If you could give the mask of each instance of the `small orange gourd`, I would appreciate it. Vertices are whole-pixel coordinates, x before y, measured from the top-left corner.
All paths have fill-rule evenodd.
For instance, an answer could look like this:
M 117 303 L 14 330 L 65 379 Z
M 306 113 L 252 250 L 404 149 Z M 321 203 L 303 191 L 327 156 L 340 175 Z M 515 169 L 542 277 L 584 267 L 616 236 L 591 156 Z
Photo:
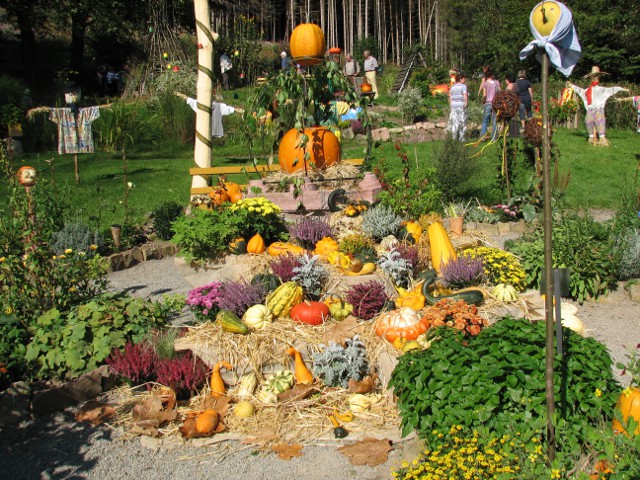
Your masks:
M 230 200 L 230 198 L 227 192 L 224 188 L 219 188 L 209 194 L 213 204 L 217 205 L 221 205 L 225 202 L 231 201 Z
M 218 425 L 220 420 L 220 416 L 216 410 L 212 409 L 208 409 L 196 415 L 195 426 L 197 432 L 205 435 L 209 435 L 213 433 L 216 429 Z
M 304 384 L 313 383 L 313 375 L 306 366 L 299 351 L 298 351 L 293 347 L 289 347 L 286 353 L 294 357 L 295 365 L 295 373 L 296 383 L 300 384 Z
M 255 234 L 249 241 L 247 245 L 247 253 L 260 254 L 266 251 L 265 243 L 263 237 L 259 234 Z
M 214 366 L 210 382 L 211 394 L 214 397 L 220 397 L 225 396 L 226 392 L 225 385 L 220 372 L 221 368 L 224 368 L 228 370 L 232 370 L 232 365 L 227 362 L 223 361 L 219 362 Z
M 371 84 L 367 82 L 363 82 L 361 85 L 361 92 L 366 93 L 372 92 L 372 86 Z
M 339 251 L 339 246 L 338 242 L 334 239 L 330 237 L 324 237 L 324 238 L 316 242 L 314 254 L 323 256 L 335 251 Z

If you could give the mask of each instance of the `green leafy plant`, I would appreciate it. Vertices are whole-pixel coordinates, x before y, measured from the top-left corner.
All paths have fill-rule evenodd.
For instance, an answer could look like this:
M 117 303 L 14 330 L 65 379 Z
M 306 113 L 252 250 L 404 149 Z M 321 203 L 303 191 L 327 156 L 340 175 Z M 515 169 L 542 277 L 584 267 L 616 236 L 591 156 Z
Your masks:
M 604 225 L 598 223 L 589 215 L 578 212 L 568 212 L 555 218 L 552 228 L 553 244 L 553 267 L 566 267 L 570 269 L 570 283 L 571 297 L 582 303 L 590 296 L 596 298 L 604 294 L 615 285 L 618 261 L 610 243 L 608 228 Z M 534 288 L 539 288 L 543 272 L 544 245 L 543 230 L 540 226 L 530 234 L 516 241 L 505 243 L 506 248 L 521 259 L 522 266 L 526 272 L 525 285 Z
M 280 240 L 286 240 L 289 236 L 283 218 L 280 214 L 282 209 L 277 205 L 264 197 L 254 197 L 240 200 L 229 207 L 230 212 L 238 215 L 240 221 L 238 225 L 239 230 L 239 234 L 247 239 L 257 234 L 261 235 L 267 244 Z
M 100 295 L 88 302 L 73 308 L 66 314 L 54 308 L 37 318 L 34 327 L 33 337 L 26 350 L 26 360 L 35 364 L 39 378 L 55 378 L 74 377 L 94 369 L 106 360 L 113 348 L 123 348 L 128 341 L 139 343 L 152 328 L 158 328 L 165 324 L 172 311 L 161 303 L 148 301 L 144 299 L 109 293 Z
M 475 177 L 478 171 L 478 167 L 476 159 L 472 158 L 470 148 L 460 141 L 449 136 L 447 136 L 436 151 L 434 158 L 435 173 L 433 171 L 433 177 L 439 189 L 442 193 L 442 200 L 446 202 L 451 202 L 465 197 L 469 180 Z
M 412 123 L 415 119 L 420 106 L 423 102 L 423 98 L 419 89 L 411 86 L 407 86 L 397 95 L 398 101 L 398 108 L 402 114 L 405 123 Z
M 160 204 L 152 213 L 152 222 L 153 228 L 158 237 L 163 240 L 169 240 L 173 237 L 173 233 L 171 229 L 171 224 L 184 213 L 183 207 L 175 201 L 170 201 Z
M 438 432 L 445 432 L 458 425 L 483 432 L 485 436 L 500 436 L 519 431 L 543 440 L 546 423 L 545 360 L 546 327 L 544 322 L 531 323 L 523 319 L 515 319 L 507 317 L 484 329 L 475 337 L 464 336 L 452 328 L 438 328 L 433 332 L 434 340 L 429 349 L 403 355 L 393 373 L 389 385 L 397 396 L 404 436 L 415 429 L 422 438 L 438 441 Z M 555 378 L 554 393 L 557 408 L 556 425 L 558 438 L 571 438 L 573 443 L 565 445 L 565 453 L 576 459 L 586 446 L 589 429 L 605 419 L 610 418 L 619 388 L 611 372 L 612 361 L 605 346 L 594 339 L 582 337 L 564 328 L 564 357 L 556 355 L 554 363 Z
M 248 212 L 244 210 L 232 211 L 227 208 L 216 210 L 205 210 L 197 208 L 191 214 L 180 217 L 171 225 L 174 233 L 172 240 L 179 248 L 178 255 L 182 256 L 189 262 L 193 261 L 201 263 L 207 260 L 216 258 L 227 251 L 229 242 L 240 235 L 242 226 L 247 217 Z

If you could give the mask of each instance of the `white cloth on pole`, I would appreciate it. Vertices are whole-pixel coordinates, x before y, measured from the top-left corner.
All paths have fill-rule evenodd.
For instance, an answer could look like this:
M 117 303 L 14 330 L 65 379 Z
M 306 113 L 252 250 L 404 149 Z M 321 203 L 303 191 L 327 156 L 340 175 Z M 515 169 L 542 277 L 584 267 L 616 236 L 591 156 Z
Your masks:
M 556 2 L 561 8 L 561 14 L 557 22 L 549 36 L 544 36 L 540 35 L 534 26 L 532 19 L 534 12 L 536 12 L 543 2 L 540 2 L 532 11 L 530 18 L 530 29 L 535 39 L 526 46 L 519 54 L 520 59 L 523 60 L 532 53 L 536 52 L 538 61 L 541 62 L 542 57 L 542 53 L 540 49 L 544 48 L 549 57 L 551 64 L 559 71 L 566 76 L 570 75 L 581 56 L 581 48 L 575 27 L 573 23 L 571 11 L 562 3 Z

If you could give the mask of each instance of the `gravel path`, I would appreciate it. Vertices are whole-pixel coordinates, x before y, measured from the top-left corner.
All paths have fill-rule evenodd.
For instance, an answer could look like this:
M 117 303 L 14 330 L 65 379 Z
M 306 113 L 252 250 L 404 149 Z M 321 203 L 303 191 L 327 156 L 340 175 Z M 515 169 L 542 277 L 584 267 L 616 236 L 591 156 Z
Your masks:
M 342 479 L 377 480 L 390 478 L 390 469 L 405 460 L 411 460 L 418 455 L 417 441 L 409 440 L 395 445 L 386 464 L 375 467 L 353 467 L 333 444 L 325 446 L 304 446 L 303 456 L 285 462 L 270 452 L 262 452 L 251 446 L 232 441 L 201 447 L 181 444 L 178 440 L 165 446 L 146 438 L 143 443 L 140 439 L 124 440 L 122 430 L 103 426 L 96 428 L 74 422 L 72 410 L 57 414 L 22 423 L 17 429 L 6 429 L 0 437 L 0 477 L 13 480 L 30 479 L 98 479 L 103 480 L 133 478 L 140 480 L 163 478 L 181 480 L 218 479 L 284 480 L 295 476 L 309 480 Z M 618 291 L 601 302 L 588 302 L 580 307 L 579 315 L 584 321 L 589 334 L 608 345 L 615 361 L 624 361 L 625 348 L 640 343 L 640 305 L 630 301 L 625 291 Z M 164 293 L 186 293 L 192 288 L 177 271 L 173 258 L 146 262 L 130 269 L 110 274 L 111 289 L 143 297 L 158 298 Z M 622 383 L 629 382 L 623 376 Z

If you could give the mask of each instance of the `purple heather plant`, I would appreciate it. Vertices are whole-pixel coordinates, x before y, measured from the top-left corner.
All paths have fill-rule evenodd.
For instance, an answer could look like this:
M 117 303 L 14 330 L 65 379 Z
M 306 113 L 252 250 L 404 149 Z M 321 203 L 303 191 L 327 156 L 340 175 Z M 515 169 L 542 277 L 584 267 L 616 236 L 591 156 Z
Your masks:
M 188 394 L 204 384 L 208 377 L 209 369 L 199 357 L 193 357 L 190 351 L 178 355 L 171 359 L 161 360 L 157 362 L 156 367 L 157 382 L 163 385 L 171 387 L 178 393 Z
M 400 244 L 395 248 L 400 254 L 400 256 L 410 264 L 414 272 L 414 274 L 418 264 L 419 260 L 418 251 L 418 247 L 411 245 Z
M 237 316 L 241 317 L 248 308 L 253 305 L 258 304 L 263 302 L 266 296 L 266 290 L 263 284 L 253 285 L 244 280 L 223 282 L 220 288 L 219 294 L 218 305 L 221 309 L 227 309 L 233 311 Z
M 220 298 L 222 283 L 220 282 L 214 282 L 197 288 L 190 291 L 187 298 L 186 303 L 194 313 L 196 318 L 201 321 L 213 320 L 220 308 L 218 304 Z
M 377 315 L 383 309 L 385 304 L 389 297 L 386 292 L 386 287 L 384 283 L 379 281 L 372 280 L 368 282 L 354 285 L 346 292 L 346 299 L 349 304 L 354 305 L 353 314 L 358 318 L 364 320 L 369 320 Z
M 474 258 L 466 255 L 462 255 L 455 260 L 450 261 L 442 267 L 442 277 L 447 286 L 455 288 L 463 288 L 481 284 L 485 279 L 482 257 L 478 257 Z
M 132 342 L 127 342 L 122 351 L 118 349 L 114 349 L 106 361 L 111 371 L 116 375 L 124 378 L 130 381 L 133 385 L 137 385 L 155 380 L 155 365 L 157 361 L 157 356 L 152 346 L 148 342 L 143 342 L 136 344 Z
M 294 271 L 295 268 L 299 267 L 300 263 L 301 255 L 294 255 L 290 253 L 286 253 L 286 254 L 275 257 L 271 262 L 270 266 L 273 273 L 280 278 L 283 283 L 291 280 L 296 274 Z
M 301 242 L 306 248 L 312 248 L 316 243 L 318 241 L 326 237 L 332 237 L 332 231 L 330 226 L 325 220 L 314 218 L 305 218 L 296 224 L 289 227 L 290 234 Z

